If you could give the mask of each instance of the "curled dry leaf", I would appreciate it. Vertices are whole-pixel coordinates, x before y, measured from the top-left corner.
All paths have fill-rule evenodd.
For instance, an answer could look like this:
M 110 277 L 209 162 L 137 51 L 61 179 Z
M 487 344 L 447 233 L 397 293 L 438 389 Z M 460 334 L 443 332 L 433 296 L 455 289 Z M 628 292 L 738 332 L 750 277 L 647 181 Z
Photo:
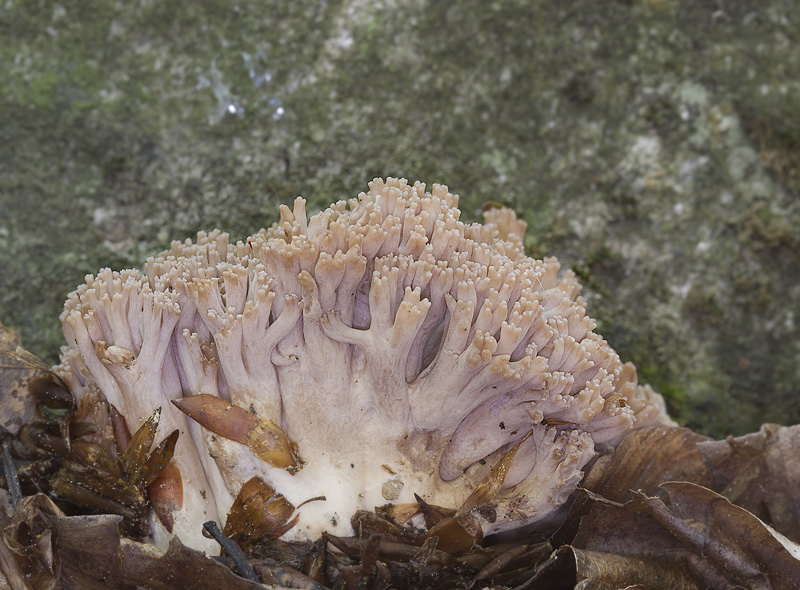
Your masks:
M 692 551 L 685 561 L 698 578 L 709 587 L 740 584 L 758 588 L 794 588 L 792 575 L 799 576 L 796 546 L 767 527 L 758 517 L 792 539 L 800 538 L 800 510 L 796 498 L 800 477 L 800 463 L 796 451 L 800 443 L 800 427 L 764 425 L 760 432 L 721 441 L 713 441 L 684 429 L 659 426 L 629 433 L 613 454 L 600 457 L 585 476 L 584 487 L 612 500 L 623 502 L 633 497 L 650 512 L 662 528 Z M 605 524 L 604 542 L 615 537 L 616 531 L 623 535 L 643 530 L 641 523 L 634 524 L 615 517 Z M 641 542 L 641 551 L 646 553 L 658 536 L 650 532 L 650 541 Z M 591 538 L 584 528 L 583 539 Z M 619 552 L 619 547 L 608 550 Z
M 659 486 L 666 481 L 687 481 L 713 490 L 749 511 L 794 541 L 800 541 L 800 504 L 796 500 L 800 482 L 800 457 L 796 450 L 800 445 L 800 426 L 784 427 L 766 423 L 759 432 L 716 442 L 684 428 L 659 426 L 633 431 L 627 435 L 613 453 L 599 457 L 587 472 L 583 482 L 584 487 L 612 500 L 623 502 L 633 497 L 634 491 L 639 490 L 649 495 L 664 495 Z
M 78 436 L 82 434 L 79 426 L 74 434 L 70 432 L 78 407 L 66 385 L 53 373 L 48 373 L 32 378 L 28 383 L 28 389 L 30 396 L 35 402 L 38 413 L 43 423 L 57 426 L 58 431 L 65 450 L 69 452 L 73 435 Z M 93 425 L 84 422 L 80 426 L 86 426 L 92 431 Z
M 618 590 L 633 587 L 638 587 L 655 590 L 702 590 L 702 586 L 687 579 L 683 571 L 677 566 L 649 558 L 601 553 L 579 549 L 571 546 L 565 546 L 558 549 L 542 567 L 533 579 L 514 590 L 530 590 L 556 588 L 572 588 L 584 590 Z
M 139 470 L 139 477 L 145 486 L 149 486 L 158 479 L 164 477 L 164 470 L 169 467 L 179 435 L 179 430 L 174 430 L 143 460 Z
M 544 588 L 590 588 L 615 590 L 640 584 L 647 588 L 662 590 L 705 588 L 702 581 L 685 563 L 693 555 L 693 551 L 685 546 L 645 511 L 630 502 L 624 505 L 584 490 L 579 493 L 563 524 L 549 539 L 549 544 L 557 549 L 547 562 L 543 563 L 536 573 L 522 588 L 529 590 Z
M 173 590 L 177 588 L 222 588 L 233 590 L 263 590 L 262 585 L 239 578 L 226 567 L 202 553 L 183 546 L 177 538 L 172 541 L 167 552 L 162 555 L 151 546 L 126 539 L 120 535 L 121 517 L 108 515 L 67 517 L 45 496 L 40 494 L 25 499 L 10 518 L 10 523 L 4 528 L 0 545 L 0 579 L 15 580 L 13 569 L 15 565 L 26 575 L 21 584 L 10 587 L 38 590 L 117 590 L 131 588 L 146 588 L 150 590 Z M 3 559 L 4 552 L 10 560 Z
M 524 573 L 537 564 L 545 559 L 551 554 L 553 549 L 550 543 L 543 542 L 530 545 L 515 545 L 506 550 L 501 552 L 487 564 L 475 575 L 467 586 L 467 590 L 478 587 L 490 580 L 494 580 L 498 584 L 511 585 L 515 586 L 526 579 Z M 521 573 L 523 578 L 518 579 Z
M 745 587 L 778 590 L 796 589 L 800 574 L 800 547 L 767 526 L 752 514 L 709 489 L 688 482 L 669 482 L 662 485 L 669 497 L 669 505 L 662 500 L 641 494 L 636 498 L 662 526 L 697 554 L 703 556 L 720 570 L 731 582 Z
M 125 533 L 139 539 L 148 533 L 150 506 L 169 529 L 172 512 L 182 503 L 182 484 L 178 470 L 170 466 L 179 432 L 174 431 L 151 451 L 156 435 L 160 414 L 158 410 L 131 436 L 125 420 L 106 403 L 98 389 L 88 390 L 76 404 L 66 384 L 53 373 L 37 366 L 38 374 L 27 381 L 27 398 L 35 403 L 36 415 L 19 429 L 11 447 L 15 458 L 29 461 L 17 467 L 18 480 L 25 495 L 44 492 L 69 502 L 64 508 L 73 512 L 82 510 L 123 516 Z M 37 365 L 28 358 L 27 365 Z
M 388 518 L 383 516 L 376 512 L 364 511 L 359 511 L 351 518 L 351 523 L 353 528 L 357 533 L 359 537 L 365 538 L 376 533 L 380 535 L 385 539 L 417 546 L 421 545 L 425 540 L 420 530 L 408 527 L 400 526 Z
M 587 492 L 582 495 L 583 502 L 576 502 L 575 510 L 570 512 L 570 518 L 578 525 L 573 531 L 574 535 L 567 544 L 582 550 L 612 554 L 658 559 L 671 564 L 682 561 L 688 554 L 686 548 L 645 511 L 637 510 L 635 505 L 630 503 L 623 505 Z
M 698 443 L 697 448 L 712 468 L 713 488 L 735 504 L 744 508 L 794 541 L 800 543 L 800 502 L 797 497 L 800 486 L 800 426 L 785 427 L 773 424 L 764 424 L 758 432 L 735 438 L 729 437 L 722 441 L 709 441 Z
M 62 557 L 54 542 L 54 519 L 63 517 L 63 512 L 47 497 L 41 494 L 24 498 L 13 512 L 6 512 L 2 536 L 2 544 L 7 551 L 7 556 L 13 557 L 14 565 L 5 560 L 3 571 L 7 578 L 13 579 L 19 571 L 24 574 L 27 587 L 39 590 L 48 590 L 55 588 L 60 573 Z M 17 565 L 17 572 L 13 566 Z
M 698 443 L 709 441 L 707 437 L 697 434 L 688 429 L 665 426 L 655 426 L 633 431 L 627 435 L 612 453 L 599 457 L 587 472 L 582 486 L 612 501 L 625 502 L 632 497 L 634 491 L 639 490 L 651 495 L 658 493 L 660 484 L 666 481 L 688 481 L 710 487 L 712 483 L 712 474 L 702 454 L 698 448 Z
M 437 540 L 437 547 L 453 555 L 459 555 L 468 551 L 478 544 L 483 537 L 480 526 L 470 514 L 444 519 L 429 530 L 428 537 Z
M 656 589 L 743 588 L 778 590 L 796 588 L 796 580 L 800 578 L 800 548 L 773 531 L 752 515 L 709 489 L 687 482 L 670 482 L 662 485 L 666 500 L 637 492 L 627 504 L 616 503 L 586 490 L 580 493 L 561 528 L 549 540 L 558 549 L 530 580 L 516 590 L 530 590 L 544 588 L 592 588 L 613 590 L 638 585 Z

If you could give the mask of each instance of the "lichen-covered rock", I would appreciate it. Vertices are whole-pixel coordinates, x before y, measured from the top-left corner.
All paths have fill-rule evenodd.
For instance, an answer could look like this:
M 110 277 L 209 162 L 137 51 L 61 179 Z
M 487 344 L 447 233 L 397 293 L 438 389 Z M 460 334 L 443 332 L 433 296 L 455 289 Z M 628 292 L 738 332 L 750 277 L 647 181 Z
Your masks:
M 55 318 L 66 294 L 85 274 L 103 266 L 129 268 L 173 238 L 192 236 L 201 228 L 224 227 L 237 239 L 276 220 L 277 204 L 307 194 L 311 212 L 357 193 L 366 177 L 398 175 L 445 182 L 466 198 L 460 203 L 466 219 L 477 219 L 483 202 L 501 199 L 529 223 L 528 253 L 553 255 L 582 278 L 589 309 L 616 350 L 667 397 L 672 412 L 684 423 L 717 437 L 756 430 L 762 421 L 800 422 L 797 324 L 800 235 L 799 184 L 800 63 L 793 3 L 783 0 L 605 2 L 537 3 L 517 0 L 477 3 L 334 0 L 323 3 L 242 1 L 184 4 L 106 0 L 101 11 L 85 3 L 10 3 L 0 15 L 0 53 L 6 57 L 0 89 L 0 321 L 20 331 L 31 350 L 54 361 L 62 334 Z

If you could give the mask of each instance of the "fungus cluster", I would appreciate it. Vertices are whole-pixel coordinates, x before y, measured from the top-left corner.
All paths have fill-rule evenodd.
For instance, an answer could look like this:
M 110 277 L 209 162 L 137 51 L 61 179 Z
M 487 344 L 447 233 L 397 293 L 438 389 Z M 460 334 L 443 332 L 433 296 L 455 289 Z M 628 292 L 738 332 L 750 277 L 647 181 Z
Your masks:
M 61 374 L 76 393 L 99 390 L 133 429 L 162 408 L 160 432 L 180 431 L 173 460 L 181 476 L 167 527 L 185 543 L 212 552 L 214 545 L 199 533 L 205 520 L 223 521 L 243 483 L 258 476 L 295 505 L 323 496 L 298 508 L 299 520 L 288 538 L 315 538 L 322 530 L 347 534 L 353 512 L 386 504 L 414 502 L 414 493 L 430 504 L 457 509 L 500 459 L 523 438 L 490 508 L 477 516 L 486 534 L 545 519 L 564 503 L 582 477 L 582 469 L 600 447 L 613 445 L 630 428 L 667 419 L 659 396 L 636 384 L 636 374 L 594 330 L 572 272 L 560 273 L 556 259 L 536 260 L 524 256 L 522 239 L 526 225 L 505 208 L 488 210 L 484 225 L 460 222 L 457 198 L 443 185 L 408 184 L 404 179 L 373 180 L 369 192 L 308 217 L 303 198 L 281 208 L 280 222 L 234 245 L 220 231 L 199 234 L 196 241 L 174 242 L 169 250 L 147 261 L 145 272 L 101 270 L 70 295 L 61 318 L 68 344 L 62 354 Z M 165 526 L 155 518 L 152 531 L 157 539 L 167 537 Z

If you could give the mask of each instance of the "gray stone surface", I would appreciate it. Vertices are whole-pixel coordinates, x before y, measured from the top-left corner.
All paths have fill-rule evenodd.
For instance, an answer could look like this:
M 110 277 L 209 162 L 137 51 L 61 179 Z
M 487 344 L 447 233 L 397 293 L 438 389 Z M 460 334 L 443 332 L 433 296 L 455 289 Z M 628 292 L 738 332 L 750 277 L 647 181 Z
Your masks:
M 714 435 L 750 431 L 763 421 L 800 422 L 800 282 L 800 27 L 794 2 L 787 0 L 628 0 L 556 2 L 355 1 L 318 2 L 101 0 L 93 3 L 8 0 L 0 4 L 0 321 L 21 331 L 28 349 L 54 361 L 61 339 L 57 317 L 66 294 L 98 267 L 141 266 L 145 257 L 202 229 L 221 227 L 238 239 L 277 219 L 277 205 L 302 193 L 315 207 L 358 194 L 372 177 L 390 175 L 446 184 L 461 195 L 465 218 L 478 219 L 482 202 L 493 199 L 514 207 L 530 222 L 529 249 L 533 255 L 555 255 L 583 277 L 592 315 L 624 359 L 636 362 L 642 376 L 665 394 L 681 422 Z

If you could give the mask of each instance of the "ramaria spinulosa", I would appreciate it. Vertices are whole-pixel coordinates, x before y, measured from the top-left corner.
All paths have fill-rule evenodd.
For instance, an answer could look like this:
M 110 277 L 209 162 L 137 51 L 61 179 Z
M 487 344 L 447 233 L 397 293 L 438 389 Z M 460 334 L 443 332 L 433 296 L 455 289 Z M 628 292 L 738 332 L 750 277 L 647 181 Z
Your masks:
M 307 218 L 304 199 L 281 209 L 281 222 L 233 245 L 220 231 L 199 234 L 196 242 L 174 242 L 169 250 L 147 261 L 145 272 L 102 270 L 69 296 L 62 319 L 67 342 L 59 372 L 77 394 L 97 387 L 135 429 L 161 406 L 160 432 L 181 431 L 174 458 L 182 480 L 182 502 L 174 507 L 172 531 L 187 544 L 213 552 L 216 545 L 200 534 L 203 521 L 223 521 L 243 483 L 258 475 L 295 505 L 320 495 L 327 499 L 304 504 L 287 538 L 316 538 L 321 531 L 348 534 L 353 512 L 385 504 L 413 502 L 415 493 L 430 504 L 457 508 L 502 456 L 525 435 L 488 517 L 478 517 L 486 534 L 545 519 L 568 499 L 598 447 L 612 445 L 630 428 L 667 419 L 659 396 L 636 384 L 636 374 L 594 330 L 572 272 L 559 273 L 558 261 L 526 258 L 521 244 L 525 226 L 509 209 L 489 209 L 484 224 L 461 223 L 457 197 L 440 184 L 427 193 L 424 184 L 375 179 L 368 191 Z M 156 519 L 152 526 L 156 539 L 167 537 Z

